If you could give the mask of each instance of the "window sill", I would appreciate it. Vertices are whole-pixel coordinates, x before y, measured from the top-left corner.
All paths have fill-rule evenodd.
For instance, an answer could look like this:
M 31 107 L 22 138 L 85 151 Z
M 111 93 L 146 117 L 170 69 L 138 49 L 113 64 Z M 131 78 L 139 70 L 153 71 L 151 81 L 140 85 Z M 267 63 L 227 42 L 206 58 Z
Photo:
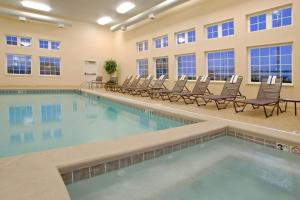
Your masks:
M 31 74 L 10 74 L 6 73 L 5 75 L 7 76 L 18 77 L 18 76 L 23 77 L 29 77 L 33 75 Z
M 285 87 L 294 87 L 294 84 L 292 83 L 283 83 L 282 86 Z M 259 85 L 262 83 L 260 82 L 247 82 L 246 85 Z

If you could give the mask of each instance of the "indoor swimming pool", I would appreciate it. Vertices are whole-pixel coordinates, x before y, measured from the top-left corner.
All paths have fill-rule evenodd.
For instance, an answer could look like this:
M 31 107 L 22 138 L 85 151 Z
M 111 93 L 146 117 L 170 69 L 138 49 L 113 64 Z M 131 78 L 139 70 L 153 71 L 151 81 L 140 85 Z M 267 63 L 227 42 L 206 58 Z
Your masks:
M 138 134 L 176 127 L 185 125 L 187 123 L 182 121 L 160 116 L 149 112 L 113 102 L 109 100 L 86 95 L 82 95 L 76 92 L 52 93 L 43 92 L 42 94 L 1 94 L 0 103 L 0 157 L 3 157 L 64 147 L 81 144 L 85 144 L 93 142 Z
M 300 174 L 299 170 L 300 158 L 298 155 L 280 151 L 267 147 L 227 136 L 220 138 L 157 158 L 98 176 L 68 185 L 66 185 L 72 200 L 116 200 L 120 199 L 127 200 L 162 200 L 229 200 L 236 199 L 251 200 L 255 199 L 272 200 L 298 200 L 300 196 L 299 186 L 300 184 Z

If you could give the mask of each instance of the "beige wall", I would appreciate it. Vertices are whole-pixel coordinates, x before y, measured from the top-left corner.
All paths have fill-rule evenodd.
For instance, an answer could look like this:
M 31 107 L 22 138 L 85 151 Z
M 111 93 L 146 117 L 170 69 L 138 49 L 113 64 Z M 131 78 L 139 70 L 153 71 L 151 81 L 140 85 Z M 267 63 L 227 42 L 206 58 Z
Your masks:
M 102 64 L 108 58 L 113 58 L 114 56 L 112 45 L 113 34 L 105 28 L 100 27 L 96 25 L 83 23 L 75 22 L 72 27 L 59 28 L 54 25 L 40 23 L 26 22 L 21 22 L 14 19 L 0 18 L 0 63 L 1 67 L 0 74 L 0 87 L 7 87 L 13 86 L 18 87 L 29 86 L 36 87 L 34 86 L 45 87 L 50 86 L 54 87 L 61 86 L 78 86 L 84 81 L 84 61 L 89 60 L 96 61 L 99 68 L 100 74 L 104 74 Z M 6 64 L 6 54 L 9 53 L 31 55 L 32 57 L 32 75 L 7 75 Z M 61 57 L 61 75 L 56 77 L 52 76 L 51 77 L 39 76 L 39 56 Z M 32 45 L 30 48 L 18 46 L 12 46 L 6 45 L 5 36 L 6 34 L 10 34 L 20 36 L 32 37 Z M 39 39 L 47 39 L 61 42 L 61 50 L 56 51 L 52 50 L 39 49 Z
M 154 57 L 169 56 L 169 68 L 170 80 L 168 85 L 172 86 L 174 82 L 176 74 L 176 68 L 175 55 L 190 53 L 196 53 L 197 59 L 197 75 L 207 73 L 206 60 L 206 56 L 205 52 L 214 50 L 235 49 L 235 69 L 237 74 L 244 76 L 244 82 L 241 89 L 248 97 L 255 97 L 258 89 L 258 85 L 250 84 L 248 69 L 248 53 L 247 48 L 253 46 L 293 42 L 293 67 L 294 81 L 293 86 L 284 86 L 282 96 L 287 97 L 295 97 L 300 98 L 300 93 L 298 92 L 300 88 L 300 61 L 299 57 L 300 51 L 300 16 L 300 2 L 296 0 L 212 0 L 204 3 L 194 4 L 178 11 L 178 9 L 171 14 L 160 18 L 154 21 L 125 32 L 117 32 L 115 35 L 116 54 L 119 62 L 122 67 L 122 78 L 127 75 L 136 73 L 136 59 L 149 58 L 149 74 L 155 74 Z M 251 33 L 248 32 L 247 15 L 289 4 L 293 4 L 293 26 L 274 29 Z M 235 36 L 231 37 L 209 40 L 206 39 L 205 30 L 206 25 L 234 18 L 235 26 Z M 175 40 L 175 33 L 190 28 L 196 28 L 197 38 L 195 44 L 176 45 Z M 161 49 L 154 49 L 153 44 L 153 38 L 168 34 L 169 38 L 169 47 Z M 148 40 L 150 49 L 146 52 L 136 52 L 136 42 Z M 210 89 L 215 93 L 220 92 L 223 83 L 211 83 Z M 193 87 L 193 81 L 190 81 L 189 87 Z
M 197 75 L 207 73 L 205 52 L 214 50 L 235 49 L 235 69 L 237 74 L 245 76 L 244 82 L 241 89 L 248 97 L 255 97 L 259 85 L 249 83 L 248 53 L 247 48 L 253 46 L 293 42 L 293 86 L 284 86 L 282 96 L 295 97 L 300 98 L 300 74 L 300 61 L 299 57 L 300 49 L 300 2 L 295 0 L 211 0 L 196 4 L 194 0 L 188 5 L 177 8 L 149 23 L 145 23 L 125 32 L 120 31 L 115 33 L 96 25 L 76 22 L 70 27 L 60 29 L 52 25 L 28 22 L 24 23 L 10 19 L 0 18 L 0 34 L 2 38 L 7 34 L 32 37 L 33 44 L 31 48 L 7 46 L 4 39 L 0 39 L 0 61 L 1 65 L 0 76 L 0 87 L 13 86 L 17 87 L 24 86 L 78 86 L 84 80 L 83 69 L 85 60 L 96 60 L 101 74 L 105 74 L 102 69 L 103 61 L 108 58 L 116 58 L 119 65 L 119 73 L 122 79 L 129 74 L 136 74 L 136 59 L 149 58 L 149 74 L 155 74 L 153 57 L 169 56 L 169 69 L 170 79 L 167 86 L 171 87 L 174 83 L 176 72 L 175 55 L 191 53 L 195 53 L 197 57 Z M 290 4 L 293 4 L 293 26 L 252 33 L 247 32 L 247 15 L 258 12 Z M 33 55 L 32 76 L 14 76 L 6 74 L 6 53 L 15 53 Z M 222 21 L 234 18 L 235 26 L 235 35 L 231 37 L 207 40 L 205 33 L 205 25 Z M 38 56 L 53 56 L 62 58 L 62 66 L 61 77 L 40 77 Z M 196 28 L 197 39 L 195 43 L 179 46 L 175 44 L 175 33 L 190 28 Z M 57 40 L 62 42 L 60 51 L 54 51 L 39 49 L 38 42 L 40 38 L 52 40 Z M 162 49 L 153 49 L 153 38 L 167 34 L 169 38 L 169 47 Z M 149 52 L 136 52 L 136 42 L 149 40 Z M 211 83 L 210 89 L 215 93 L 221 92 L 222 83 Z M 189 87 L 191 88 L 194 82 L 190 80 Z

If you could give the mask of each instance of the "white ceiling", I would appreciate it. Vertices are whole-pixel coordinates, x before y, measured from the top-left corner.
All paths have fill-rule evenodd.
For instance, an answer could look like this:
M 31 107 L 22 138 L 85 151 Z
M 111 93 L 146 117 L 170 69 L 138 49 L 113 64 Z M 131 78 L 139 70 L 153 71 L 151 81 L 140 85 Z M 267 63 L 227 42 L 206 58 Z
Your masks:
M 112 17 L 114 21 L 111 25 L 117 24 L 146 10 L 164 1 L 165 0 L 129 0 L 136 4 L 136 8 L 128 13 L 123 15 L 119 14 L 115 11 L 116 7 L 121 3 L 128 0 L 31 0 L 34 1 L 46 3 L 51 6 L 53 10 L 49 13 L 41 12 L 34 10 L 27 9 L 23 8 L 20 4 L 21 0 L 0 0 L 0 6 L 3 7 L 13 8 L 24 11 L 29 11 L 37 13 L 41 13 L 52 16 L 91 23 L 96 23 L 97 19 L 103 16 L 107 15 Z

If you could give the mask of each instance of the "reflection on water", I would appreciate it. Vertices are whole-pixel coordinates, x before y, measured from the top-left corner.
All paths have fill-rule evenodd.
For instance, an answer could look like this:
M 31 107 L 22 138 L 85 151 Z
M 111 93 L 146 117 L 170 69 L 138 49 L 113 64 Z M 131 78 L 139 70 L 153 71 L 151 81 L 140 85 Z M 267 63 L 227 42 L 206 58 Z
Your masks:
M 62 118 L 61 113 L 61 105 L 59 104 L 54 104 L 52 105 L 42 105 L 41 108 L 41 119 L 42 123 L 59 122 L 60 122 Z
M 9 124 L 13 126 L 16 125 L 24 125 L 33 123 L 33 119 L 32 117 L 33 113 L 32 110 L 32 106 L 10 106 L 9 109 Z
M 88 98 L 77 94 L 57 94 L 29 95 L 3 95 L 0 99 L 0 103 L 4 109 L 0 111 L 0 120 L 1 124 L 0 135 L 0 157 L 15 155 L 82 144 L 92 143 L 92 142 L 111 139 L 124 136 L 129 136 L 171 127 L 183 126 L 181 122 L 171 120 L 154 115 L 123 105 L 119 104 L 103 99 Z

